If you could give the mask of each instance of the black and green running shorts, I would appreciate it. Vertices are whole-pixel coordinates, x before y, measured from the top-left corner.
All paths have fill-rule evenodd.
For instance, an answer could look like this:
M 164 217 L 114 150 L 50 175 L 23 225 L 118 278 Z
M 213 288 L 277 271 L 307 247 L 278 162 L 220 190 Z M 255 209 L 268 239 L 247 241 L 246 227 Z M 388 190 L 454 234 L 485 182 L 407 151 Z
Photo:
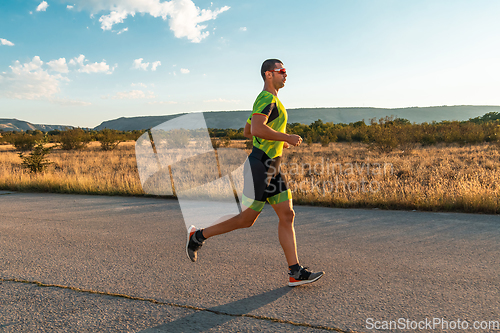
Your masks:
M 260 149 L 254 146 L 252 151 L 247 160 L 244 166 L 244 185 L 242 203 L 245 206 L 259 212 L 263 209 L 266 200 L 272 205 L 287 201 L 292 198 L 290 189 L 288 189 L 285 176 L 281 172 L 280 167 L 281 157 L 270 158 Z

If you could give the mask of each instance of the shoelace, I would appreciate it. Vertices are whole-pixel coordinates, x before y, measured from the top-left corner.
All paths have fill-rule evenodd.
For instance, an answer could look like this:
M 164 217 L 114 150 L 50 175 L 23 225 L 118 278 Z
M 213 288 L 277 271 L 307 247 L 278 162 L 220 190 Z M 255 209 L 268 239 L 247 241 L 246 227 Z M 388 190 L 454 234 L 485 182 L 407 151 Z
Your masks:
M 302 277 L 306 279 L 308 279 L 310 277 L 311 273 L 312 272 L 308 271 L 308 267 L 301 267 L 300 272 L 300 277 Z
M 308 267 L 304 267 L 301 266 L 300 270 L 299 268 L 299 278 L 302 277 L 306 277 L 304 278 L 308 279 L 311 273 L 312 272 L 307 271 Z M 293 273 L 290 271 L 287 273 L 291 276 L 295 275 L 297 272 Z

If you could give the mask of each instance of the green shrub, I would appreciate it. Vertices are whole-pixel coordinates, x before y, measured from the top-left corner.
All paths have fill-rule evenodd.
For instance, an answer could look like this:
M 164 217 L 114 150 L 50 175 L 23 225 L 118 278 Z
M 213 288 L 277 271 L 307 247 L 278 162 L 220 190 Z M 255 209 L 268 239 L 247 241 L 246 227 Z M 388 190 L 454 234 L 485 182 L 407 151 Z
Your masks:
M 75 129 L 71 129 L 61 132 L 58 137 L 57 141 L 61 144 L 61 148 L 64 150 L 82 149 L 86 147 L 86 146 L 90 141 L 90 135 L 83 130 L 84 129 L 76 128 Z
M 104 129 L 102 130 L 96 134 L 96 139 L 100 142 L 101 146 L 101 150 L 105 151 L 109 151 L 113 150 L 117 147 L 119 143 L 123 141 L 124 137 L 119 131 L 115 130 L 108 129 Z
M 40 140 L 36 145 L 33 151 L 26 157 L 23 153 L 19 153 L 19 157 L 23 160 L 22 167 L 29 169 L 31 173 L 35 173 L 42 172 L 47 168 L 47 166 L 53 163 L 46 159 L 46 155 L 48 155 L 52 149 L 52 147 L 44 147 L 44 142 Z
M 17 150 L 24 152 L 31 150 L 35 145 L 37 141 L 37 140 L 41 140 L 43 137 L 43 133 L 39 132 L 36 132 L 32 134 L 25 133 L 21 132 L 22 133 L 18 133 L 11 135 L 9 139 L 10 143 L 14 145 Z

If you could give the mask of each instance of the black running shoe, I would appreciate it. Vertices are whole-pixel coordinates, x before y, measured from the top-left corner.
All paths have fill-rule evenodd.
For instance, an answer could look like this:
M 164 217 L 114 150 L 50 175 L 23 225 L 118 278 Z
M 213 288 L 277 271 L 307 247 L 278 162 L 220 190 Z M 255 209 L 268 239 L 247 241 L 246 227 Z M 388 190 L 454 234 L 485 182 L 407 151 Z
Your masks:
M 289 286 L 292 287 L 314 282 L 321 278 L 324 274 L 324 272 L 320 272 L 314 273 L 307 270 L 307 267 L 301 267 L 298 271 L 293 274 L 289 271 Z
M 188 257 L 191 261 L 196 262 L 197 258 L 197 252 L 201 247 L 203 244 L 203 242 L 200 243 L 196 238 L 194 233 L 198 230 L 195 226 L 191 225 L 188 230 L 188 234 L 186 246 L 186 253 Z

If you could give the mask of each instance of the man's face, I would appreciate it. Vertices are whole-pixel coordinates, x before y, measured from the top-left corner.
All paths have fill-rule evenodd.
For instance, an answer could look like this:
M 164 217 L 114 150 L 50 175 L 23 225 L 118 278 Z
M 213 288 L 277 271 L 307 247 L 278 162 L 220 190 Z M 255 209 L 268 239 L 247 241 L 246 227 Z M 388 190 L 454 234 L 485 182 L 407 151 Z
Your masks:
M 279 63 L 276 63 L 275 66 L 275 71 L 272 71 L 272 81 L 275 88 L 278 89 L 284 87 L 286 80 L 287 76 L 286 72 L 282 73 L 276 70 L 283 69 L 284 69 L 283 64 Z

